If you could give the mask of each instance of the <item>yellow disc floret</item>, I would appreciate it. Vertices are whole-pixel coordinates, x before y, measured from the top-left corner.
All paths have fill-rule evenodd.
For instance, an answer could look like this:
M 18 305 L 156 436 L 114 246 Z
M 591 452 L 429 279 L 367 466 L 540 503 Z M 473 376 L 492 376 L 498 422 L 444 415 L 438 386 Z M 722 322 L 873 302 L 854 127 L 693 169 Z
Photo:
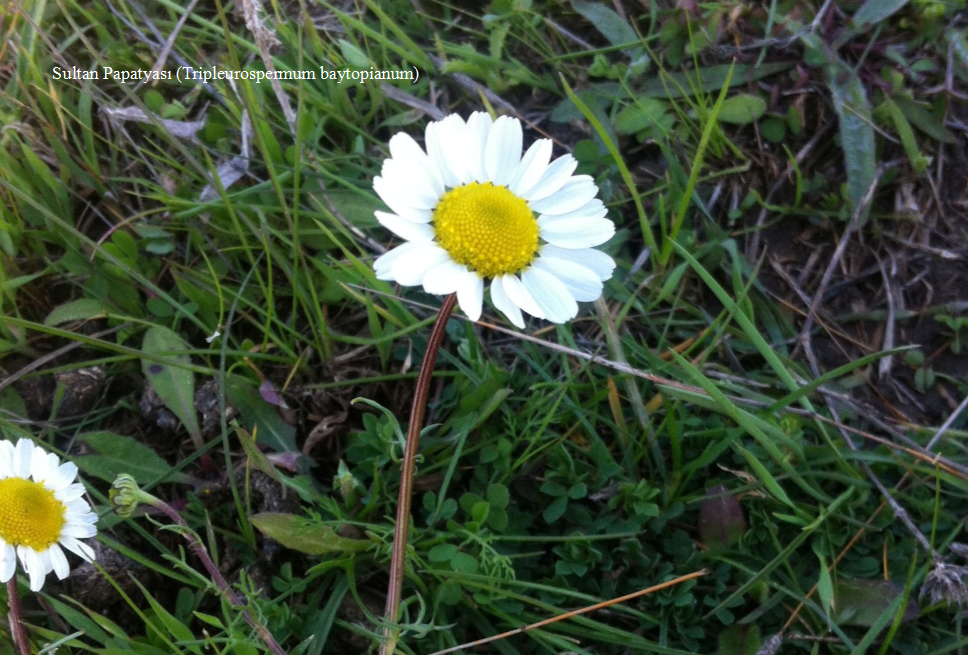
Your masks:
M 458 263 L 466 266 L 485 279 L 519 271 L 531 263 L 538 249 L 538 225 L 533 213 L 525 201 L 504 187 L 486 183 L 472 183 L 452 189 L 444 195 L 433 212 L 433 224 L 438 244 Z
M 54 493 L 38 482 L 18 477 L 13 477 L 0 480 L 0 536 L 7 543 L 14 546 L 27 546 L 40 553 L 58 541 L 65 520 L 65 505 L 55 498 Z

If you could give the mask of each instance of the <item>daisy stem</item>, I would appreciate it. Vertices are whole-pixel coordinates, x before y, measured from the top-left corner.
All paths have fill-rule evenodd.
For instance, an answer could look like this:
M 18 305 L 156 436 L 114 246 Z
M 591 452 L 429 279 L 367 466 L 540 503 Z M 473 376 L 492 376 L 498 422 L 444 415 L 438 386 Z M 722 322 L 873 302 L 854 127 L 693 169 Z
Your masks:
M 432 329 L 416 383 L 401 469 L 401 475 L 391 557 L 390 574 L 384 620 L 391 624 L 397 623 L 406 564 L 406 548 L 411 508 L 413 480 L 420 436 L 425 416 L 430 383 L 447 322 L 456 304 L 456 293 L 445 298 Z M 381 646 L 380 655 L 390 655 L 394 652 L 400 630 L 388 625 L 384 630 L 384 640 Z
M 21 604 L 17 584 L 16 574 L 7 582 L 8 600 L 9 607 L 8 620 L 10 626 L 11 634 L 19 655 L 30 655 L 30 647 L 28 641 L 28 636 L 22 618 Z

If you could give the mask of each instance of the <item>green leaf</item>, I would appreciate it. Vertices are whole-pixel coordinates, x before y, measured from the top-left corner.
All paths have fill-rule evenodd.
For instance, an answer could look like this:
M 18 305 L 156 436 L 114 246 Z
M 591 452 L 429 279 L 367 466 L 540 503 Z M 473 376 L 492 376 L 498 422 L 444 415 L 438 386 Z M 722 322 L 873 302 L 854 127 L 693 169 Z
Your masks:
M 968 39 L 963 28 L 957 27 L 952 27 L 945 32 L 948 41 L 956 63 L 955 71 L 964 79 L 968 78 Z
M 459 583 L 453 580 L 448 580 L 439 586 L 436 597 L 436 601 L 444 605 L 456 605 L 461 602 L 462 596 L 462 589 Z
M 660 100 L 653 98 L 643 97 L 636 99 L 635 104 L 627 106 L 621 110 L 615 120 L 614 126 L 616 131 L 621 134 L 633 134 L 652 126 L 658 123 L 666 113 L 666 104 Z
M 585 18 L 614 46 L 628 46 L 639 41 L 640 39 L 628 22 L 611 9 L 603 4 L 573 0 L 571 4 L 575 11 Z M 634 59 L 633 53 L 627 50 L 629 56 Z M 643 49 L 634 48 L 635 52 Z
M 181 642 L 191 642 L 195 641 L 195 637 L 191 630 L 163 607 L 136 578 L 132 578 L 143 594 L 157 617 L 165 628 L 176 641 Z M 201 655 L 201 650 L 196 646 L 185 646 L 189 651 Z
M 944 126 L 941 118 L 935 116 L 921 105 L 907 98 L 899 96 L 891 98 L 912 125 L 934 139 L 944 143 L 953 143 L 957 140 L 953 133 Z
M 428 553 L 428 559 L 432 562 L 446 562 L 452 560 L 458 552 L 458 549 L 456 545 L 444 543 L 434 546 Z
M 835 109 L 839 117 L 841 142 L 844 154 L 847 173 L 847 195 L 852 207 L 853 212 L 858 210 L 873 183 L 875 175 L 875 144 L 871 110 L 864 86 L 854 70 L 839 59 L 826 66 L 827 80 L 830 88 Z M 864 206 L 859 221 L 863 225 L 869 211 L 869 206 Z
M 359 69 L 364 69 L 369 68 L 372 64 L 368 56 L 359 48 L 345 39 L 339 39 L 338 42 L 342 56 L 349 65 Z
M 162 357 L 170 363 L 163 364 L 146 359 L 142 360 L 142 372 L 166 407 L 176 415 L 192 437 L 197 447 L 202 445 L 201 433 L 194 405 L 194 374 L 184 366 L 192 364 L 190 358 L 185 354 L 174 355 L 170 353 L 188 350 L 188 346 L 177 333 L 164 326 L 153 326 L 146 331 L 141 350 L 145 353 Z
M 216 617 L 215 616 L 196 611 L 192 612 L 195 617 L 207 624 L 211 625 L 220 629 L 224 629 L 225 627 L 221 621 L 221 620 Z
M 905 152 L 915 173 L 919 175 L 924 172 L 930 160 L 920 152 L 912 127 L 899 107 L 889 98 L 885 98 L 884 103 L 893 122 Z
M 384 205 L 375 194 L 367 194 L 346 189 L 333 189 L 328 192 L 328 198 L 344 218 L 354 225 L 361 228 L 371 228 L 379 224 L 375 217 L 375 210 L 384 210 Z
M 565 496 L 567 492 L 566 488 L 561 484 L 557 482 L 549 480 L 542 485 L 540 489 L 541 492 L 547 495 L 558 497 Z
M 284 484 L 283 479 L 280 473 L 261 450 L 257 447 L 255 438 L 233 420 L 233 427 L 250 463 L 262 472 L 281 485 Z
M 491 507 L 495 509 L 503 509 L 507 507 L 509 503 L 509 490 L 504 484 L 494 483 L 488 486 L 486 494 L 486 498 Z
M 759 628 L 754 624 L 735 624 L 726 628 L 720 633 L 719 642 L 720 655 L 756 655 L 761 645 L 761 638 Z
M 587 485 L 583 482 L 578 482 L 573 485 L 568 489 L 567 496 L 572 499 L 575 500 L 581 499 L 587 496 Z
M 764 138 L 772 143 L 778 144 L 784 141 L 786 137 L 787 127 L 786 122 L 781 119 L 773 117 L 769 117 L 760 124 L 760 131 Z
M 457 572 L 472 574 L 478 572 L 479 564 L 476 558 L 466 553 L 457 553 L 451 561 L 451 569 Z
M 835 606 L 834 599 L 833 583 L 825 559 L 822 555 L 818 555 L 819 559 L 819 577 L 817 585 L 818 594 L 823 608 L 828 617 L 832 617 Z
M 183 483 L 192 483 L 192 477 L 180 472 L 174 472 L 169 464 L 150 448 L 132 438 L 107 431 L 97 431 L 79 435 L 78 439 L 93 449 L 97 454 L 80 456 L 73 458 L 74 463 L 84 472 L 112 483 L 120 473 L 128 473 L 140 484 L 145 485 L 162 480 Z
M 623 45 L 639 40 L 632 27 L 613 10 L 602 4 L 573 0 L 572 7 L 585 18 L 613 45 Z
M 503 532 L 507 527 L 509 519 L 507 511 L 504 509 L 496 509 L 492 507 L 487 518 L 487 523 L 489 527 L 498 532 Z
M 110 305 L 99 300 L 87 298 L 82 298 L 55 307 L 44 320 L 44 325 L 51 326 L 58 325 L 66 322 L 105 317 L 114 311 Z
M 567 508 L 568 500 L 567 496 L 561 496 L 554 499 L 545 509 L 543 513 L 543 517 L 546 522 L 550 524 L 555 522 L 563 515 Z
M 866 0 L 862 6 L 856 11 L 852 19 L 854 26 L 859 29 L 867 29 L 883 21 L 905 6 L 909 0 Z
M 226 396 L 243 418 L 238 422 L 248 428 L 251 427 L 256 434 L 256 441 L 276 452 L 290 452 L 297 451 L 295 440 L 295 428 L 282 419 L 275 407 L 262 398 L 257 388 L 240 376 L 230 375 L 226 377 Z
M 761 461 L 737 443 L 732 446 L 744 456 L 756 475 L 763 483 L 767 490 L 776 498 L 785 504 L 790 507 L 795 507 L 793 503 L 783 489 Z
M 90 610 L 83 608 L 90 616 L 53 596 L 49 596 L 45 599 L 52 605 L 58 617 L 64 621 L 73 629 L 83 631 L 85 638 L 95 641 L 107 647 L 122 647 L 127 640 L 117 639 L 105 632 L 99 625 L 100 615 Z
M 473 520 L 478 523 L 483 523 L 487 518 L 491 506 L 486 501 L 480 501 L 482 502 L 475 503 L 470 512 Z
M 717 116 L 720 121 L 733 124 L 749 124 L 760 118 L 766 112 L 767 104 L 761 97 L 749 94 L 740 94 L 729 98 L 724 101 Z
M 250 522 L 266 536 L 293 550 L 311 555 L 321 555 L 344 552 L 362 552 L 369 549 L 374 544 L 368 540 L 346 538 L 337 534 L 332 527 L 291 514 L 283 513 L 262 513 L 249 517 Z
M 655 98 L 666 98 L 670 99 L 693 96 L 703 93 L 710 93 L 722 89 L 725 84 L 731 87 L 743 85 L 789 69 L 795 64 L 791 62 L 773 62 L 755 66 L 740 64 L 733 65 L 725 64 L 709 66 L 693 71 L 674 73 L 661 72 L 658 77 L 650 77 L 642 82 L 639 91 L 639 95 Z
M 903 588 L 891 580 L 841 579 L 834 586 L 834 619 L 838 624 L 868 627 L 873 626 L 898 597 L 903 595 Z M 908 598 L 908 602 L 904 610 L 902 622 L 907 623 L 917 618 L 919 614 L 917 605 L 912 598 Z

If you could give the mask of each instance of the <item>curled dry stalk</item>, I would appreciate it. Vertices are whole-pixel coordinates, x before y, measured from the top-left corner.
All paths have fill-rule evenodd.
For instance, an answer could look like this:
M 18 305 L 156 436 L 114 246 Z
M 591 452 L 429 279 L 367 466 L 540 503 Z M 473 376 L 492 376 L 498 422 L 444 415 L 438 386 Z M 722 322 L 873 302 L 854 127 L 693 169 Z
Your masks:
M 380 655 L 390 655 L 395 651 L 400 629 L 394 626 L 398 619 L 403 581 L 406 565 L 406 547 L 410 518 L 413 480 L 420 435 L 425 415 L 430 383 L 447 322 L 457 302 L 456 293 L 445 298 L 432 329 L 416 383 L 401 468 L 401 475 L 391 557 L 391 564 L 384 618 L 389 625 L 384 628 L 384 638 L 380 650 Z
M 260 623 L 247 608 L 246 604 L 229 584 L 211 558 L 200 539 L 179 514 L 169 505 L 160 499 L 140 489 L 134 479 L 130 475 L 120 474 L 115 481 L 110 492 L 111 503 L 118 515 L 124 518 L 129 518 L 139 503 L 148 504 L 160 510 L 176 524 L 188 542 L 191 549 L 199 559 L 219 589 L 232 605 L 241 609 L 244 619 L 257 633 L 269 651 L 275 655 L 286 655 L 286 653 L 266 627 Z

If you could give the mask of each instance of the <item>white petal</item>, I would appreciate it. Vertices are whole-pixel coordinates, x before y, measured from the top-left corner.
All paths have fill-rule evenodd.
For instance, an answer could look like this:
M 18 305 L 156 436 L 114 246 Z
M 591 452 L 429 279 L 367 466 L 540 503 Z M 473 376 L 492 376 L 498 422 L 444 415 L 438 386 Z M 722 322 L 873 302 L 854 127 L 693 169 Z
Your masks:
M 60 461 L 56 454 L 47 452 L 36 447 L 31 462 L 31 466 L 30 477 L 36 482 L 41 482 L 47 479 L 50 475 L 56 471 Z
M 473 321 L 479 320 L 482 312 L 483 296 L 483 279 L 472 271 L 468 271 L 458 280 L 457 295 L 458 303 L 462 311 Z
M 374 263 L 374 269 L 377 279 L 384 280 L 393 280 L 391 272 L 393 263 L 400 257 L 406 253 L 416 248 L 419 248 L 425 244 L 418 242 L 413 243 L 406 243 L 399 246 L 388 251 L 379 257 Z
M 75 483 L 53 491 L 55 498 L 63 503 L 68 503 L 80 498 L 86 492 L 82 483 Z
M 400 284 L 404 286 L 416 286 L 422 284 L 425 274 L 432 268 L 450 259 L 449 255 L 443 250 L 432 243 L 426 242 L 423 247 L 409 252 L 397 259 L 392 268 L 393 278 Z
M 28 575 L 30 580 L 30 587 L 31 591 L 36 592 L 41 590 L 46 576 L 46 571 L 42 561 L 38 553 L 31 548 L 18 545 L 17 552 L 25 571 Z
M 520 329 L 524 329 L 525 325 L 520 309 L 509 299 L 504 289 L 503 283 L 500 278 L 495 278 L 490 285 L 490 292 L 491 300 L 495 307 L 497 309 L 506 316 L 511 323 Z
M 380 223 L 395 234 L 408 241 L 432 241 L 434 234 L 433 228 L 428 224 L 417 223 L 404 219 L 397 215 L 375 210 L 375 216 Z
M 75 553 L 83 559 L 90 562 L 95 561 L 95 554 L 92 548 L 86 544 L 70 536 L 65 536 L 60 539 L 60 545 Z
M 542 200 L 531 203 L 532 209 L 539 214 L 560 215 L 576 210 L 593 200 L 598 192 L 598 188 L 591 177 L 586 175 L 573 176 L 562 188 L 552 195 Z
M 12 475 L 15 477 L 28 478 L 30 474 L 32 458 L 34 447 L 32 443 L 26 439 L 19 439 L 16 445 L 13 460 Z
M 438 197 L 443 193 L 444 186 L 439 176 L 437 167 L 433 164 L 428 156 L 412 137 L 405 133 L 401 132 L 390 138 L 389 145 L 392 158 L 404 165 L 409 169 L 422 174 L 426 180 L 430 183 Z
M 65 555 L 58 544 L 53 544 L 48 550 L 49 555 L 52 566 L 52 569 L 60 580 L 66 579 L 70 572 L 70 567 Z
M 88 525 L 96 525 L 99 517 L 94 512 L 76 513 L 65 513 L 64 519 L 67 524 Z
M 564 285 L 577 301 L 583 301 L 587 302 L 597 300 L 602 294 L 603 286 L 602 282 L 594 272 L 584 267 L 567 260 L 541 256 L 534 261 L 533 266 L 554 276 Z
M 79 497 L 68 501 L 70 502 L 65 503 L 65 510 L 67 514 L 75 514 L 79 515 L 91 513 L 91 508 L 85 499 Z
M 14 458 L 14 444 L 7 440 L 2 440 L 0 443 L 0 479 L 4 479 L 13 475 L 13 469 L 12 465 Z
M 523 137 L 521 124 L 518 119 L 507 116 L 501 116 L 494 123 L 489 133 L 484 155 L 485 169 L 489 179 L 493 184 L 498 186 L 508 184 L 516 171 L 521 159 Z
M 453 187 L 462 185 L 470 181 L 468 174 L 466 146 L 468 138 L 466 125 L 463 119 L 457 114 L 451 114 L 440 121 L 430 123 L 427 127 L 425 134 L 428 155 L 437 167 L 439 175 L 446 186 Z
M 548 139 L 539 139 L 530 146 L 521 161 L 508 184 L 508 188 L 516 195 L 522 198 L 526 198 L 528 193 L 542 177 L 547 169 L 552 152 L 552 141 Z
M 15 572 L 17 559 L 16 551 L 12 545 L 6 544 L 2 553 L 2 559 L 0 559 L 0 583 L 6 583 L 12 578 Z
M 539 181 L 529 192 L 525 199 L 530 203 L 534 203 L 550 196 L 555 193 L 568 182 L 578 163 L 572 155 L 566 154 L 554 161 L 549 165 Z
M 467 141 L 464 156 L 468 169 L 467 175 L 469 180 L 472 179 L 482 183 L 488 180 L 484 163 L 484 153 L 492 123 L 490 116 L 483 112 L 474 112 L 467 120 Z
M 45 486 L 50 489 L 56 492 L 69 487 L 76 477 L 77 473 L 77 468 L 75 464 L 71 462 L 65 462 L 58 466 L 49 474 L 45 480 Z
M 577 303 L 566 287 L 552 275 L 537 268 L 531 267 L 522 274 L 522 283 L 544 312 L 548 320 L 557 323 L 563 323 L 575 317 L 578 309 Z
M 511 302 L 524 311 L 538 318 L 545 318 L 546 316 L 544 312 L 528 290 L 524 286 L 521 280 L 515 275 L 505 275 L 500 278 L 504 291 Z
M 96 535 L 97 531 L 94 526 L 85 524 L 65 524 L 61 529 L 61 537 L 67 536 L 77 538 L 90 538 Z
M 607 209 L 600 199 L 594 197 L 594 199 L 578 208 L 569 212 L 561 214 L 541 214 L 538 221 L 540 225 L 556 220 L 571 218 L 605 218 L 607 214 Z
M 432 218 L 432 209 L 419 209 L 412 204 L 413 198 L 408 194 L 407 190 L 394 181 L 377 176 L 373 181 L 373 188 L 386 205 L 395 213 L 405 219 L 420 223 L 429 223 Z
M 432 210 L 436 205 L 441 195 L 438 185 L 434 183 L 433 176 L 428 175 L 426 169 L 419 169 L 409 168 L 406 163 L 392 159 L 388 159 L 383 162 L 381 175 L 392 186 L 394 195 L 403 194 L 407 204 L 418 209 Z
M 448 258 L 448 260 L 435 266 L 427 271 L 422 280 L 423 286 L 425 291 L 432 294 L 447 295 L 457 291 L 460 279 L 468 270 L 466 267 L 453 261 Z
M 550 222 L 540 228 L 540 236 L 549 243 L 563 248 L 587 248 L 599 245 L 609 240 L 615 233 L 614 223 L 607 219 L 594 219 L 572 218 Z
M 612 276 L 616 265 L 614 260 L 609 256 L 601 251 L 590 248 L 570 249 L 547 244 L 541 248 L 540 255 L 571 261 L 591 270 L 603 281 L 609 280 Z
M 46 574 L 53 570 L 53 566 L 50 557 L 49 553 L 49 549 L 41 552 L 35 551 L 34 552 L 41 566 L 41 570 Z

